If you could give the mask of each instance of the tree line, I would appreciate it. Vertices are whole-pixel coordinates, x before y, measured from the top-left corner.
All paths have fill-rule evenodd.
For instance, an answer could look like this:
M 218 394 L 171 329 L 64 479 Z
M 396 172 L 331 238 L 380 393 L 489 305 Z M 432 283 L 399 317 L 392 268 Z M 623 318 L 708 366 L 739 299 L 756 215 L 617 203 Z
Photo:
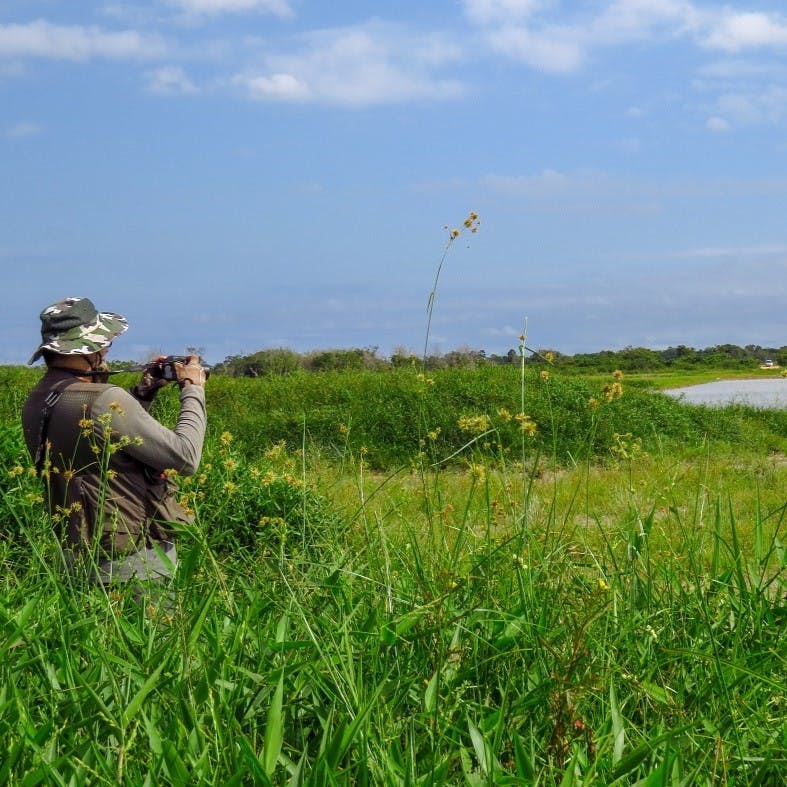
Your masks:
M 400 347 L 389 356 L 380 354 L 377 347 L 320 350 L 302 353 L 284 347 L 263 349 L 248 355 L 231 355 L 214 367 L 214 372 L 233 377 L 253 377 L 269 375 L 286 375 L 301 371 L 314 372 L 360 370 L 378 371 L 409 367 L 427 370 L 442 368 L 471 368 L 484 365 L 549 364 L 566 372 L 609 372 L 619 369 L 625 372 L 656 371 L 660 369 L 701 367 L 739 369 L 756 368 L 770 361 L 776 366 L 787 367 L 787 346 L 771 348 L 751 344 L 741 347 L 730 343 L 699 349 L 681 345 L 660 350 L 629 346 L 619 350 L 606 350 L 590 353 L 566 354 L 554 349 L 510 349 L 506 354 L 488 354 L 485 350 L 463 347 L 445 353 L 435 352 L 423 358 Z

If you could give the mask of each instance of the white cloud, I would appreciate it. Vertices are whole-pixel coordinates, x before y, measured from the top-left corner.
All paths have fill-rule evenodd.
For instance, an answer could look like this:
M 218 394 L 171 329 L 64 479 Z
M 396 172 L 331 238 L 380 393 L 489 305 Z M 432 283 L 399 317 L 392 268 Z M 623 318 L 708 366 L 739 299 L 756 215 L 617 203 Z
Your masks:
M 779 125 L 787 116 L 787 88 L 779 85 L 772 85 L 760 90 L 753 90 L 723 93 L 716 101 L 716 107 L 718 114 L 739 126 L 764 125 Z
M 668 42 L 687 37 L 704 48 L 732 52 L 750 49 L 784 46 L 787 42 L 787 19 L 776 14 L 737 12 L 727 7 L 704 7 L 686 0 L 615 0 L 608 2 L 594 15 L 581 9 L 572 16 L 558 3 L 533 0 L 464 0 L 466 17 L 482 29 L 484 39 L 491 49 L 539 70 L 557 73 L 570 73 L 579 69 L 588 59 L 591 52 L 598 48 L 625 45 L 643 40 L 662 40 Z
M 393 103 L 410 100 L 451 98 L 463 94 L 463 88 L 458 82 L 436 78 L 432 73 L 435 68 L 459 58 L 459 48 L 441 36 L 410 36 L 393 26 L 376 23 L 363 26 L 315 32 L 302 37 L 300 51 L 287 54 L 271 54 L 266 57 L 264 69 L 237 74 L 230 84 L 244 86 L 250 97 L 265 100 L 304 101 L 353 106 Z
M 91 26 L 68 26 L 53 24 L 42 19 L 25 24 L 0 25 L 0 58 L 19 58 L 32 57 L 78 61 L 85 61 L 95 58 L 124 59 L 141 59 L 157 57 L 166 52 L 166 46 L 159 36 L 145 36 L 134 30 L 110 32 Z
M 236 76 L 233 80 L 235 84 L 244 86 L 251 98 L 264 100 L 302 102 L 310 100 L 312 95 L 309 85 L 291 74 L 283 73 L 278 73 L 267 76 L 249 74 Z
M 182 68 L 175 66 L 166 66 L 147 72 L 146 76 L 148 80 L 148 91 L 162 95 L 191 94 L 198 92 L 198 88 L 186 75 Z
M 695 29 L 701 24 L 702 14 L 690 3 L 683 0 L 615 0 L 587 26 L 588 34 L 588 45 L 625 43 L 650 38 L 660 31 L 670 37 L 687 33 Z
M 525 63 L 536 70 L 554 73 L 569 73 L 577 70 L 583 63 L 585 56 L 584 48 L 578 40 L 573 40 L 567 31 L 558 29 L 534 33 L 526 28 L 514 26 L 506 26 L 487 33 L 486 40 L 495 51 Z
M 260 12 L 269 13 L 281 17 L 291 17 L 293 13 L 289 3 L 285 0 L 169 0 L 169 4 L 178 8 L 187 14 L 197 16 L 211 16 L 232 13 Z
M 13 139 L 26 138 L 39 135 L 43 131 L 42 127 L 34 123 L 28 122 L 21 122 L 6 130 L 5 136 Z
M 787 69 L 780 64 L 772 61 L 758 61 L 749 59 L 726 58 L 705 64 L 697 69 L 698 76 L 702 79 L 726 81 L 746 79 L 758 79 L 767 78 L 784 79 L 787 75 Z
M 728 121 L 721 117 L 717 116 L 712 116 L 707 121 L 706 126 L 710 131 L 717 132 L 727 132 L 731 127 Z
M 529 16 L 544 4 L 538 0 L 464 0 L 465 12 L 470 19 L 485 24 L 495 22 L 507 23 L 520 20 Z
M 722 15 L 712 20 L 703 41 L 706 46 L 731 52 L 737 52 L 743 49 L 766 47 L 779 47 L 787 44 L 787 20 L 762 13 L 733 13 L 725 11 Z

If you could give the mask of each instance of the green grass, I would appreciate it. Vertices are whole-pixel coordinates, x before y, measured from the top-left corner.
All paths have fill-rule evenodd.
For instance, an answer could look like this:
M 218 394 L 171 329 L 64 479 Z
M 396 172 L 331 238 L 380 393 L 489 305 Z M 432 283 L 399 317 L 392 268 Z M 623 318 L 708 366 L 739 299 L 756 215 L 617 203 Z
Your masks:
M 784 370 L 780 368 L 726 369 L 701 369 L 675 369 L 633 373 L 627 375 L 628 382 L 640 385 L 651 386 L 660 390 L 675 388 L 724 380 L 765 379 L 773 379 L 780 378 Z
M 787 510 L 784 414 L 687 407 L 637 388 L 590 408 L 604 381 L 528 378 L 465 372 L 422 381 L 404 374 L 325 375 L 250 381 L 210 379 L 210 432 L 199 475 L 180 481 L 184 503 L 196 510 L 196 524 L 181 536 L 174 608 L 136 605 L 128 595 L 70 584 L 57 570 L 56 545 L 40 504 L 38 480 L 29 474 L 17 418 L 29 378 L 0 378 L 0 561 L 0 784 L 166 784 L 773 785 L 787 772 L 787 578 L 784 546 Z M 539 430 L 531 438 L 497 412 L 519 413 L 523 399 Z M 490 428 L 482 436 L 457 426 L 459 417 L 487 414 Z M 164 421 L 174 417 L 176 402 L 165 396 L 157 407 Z

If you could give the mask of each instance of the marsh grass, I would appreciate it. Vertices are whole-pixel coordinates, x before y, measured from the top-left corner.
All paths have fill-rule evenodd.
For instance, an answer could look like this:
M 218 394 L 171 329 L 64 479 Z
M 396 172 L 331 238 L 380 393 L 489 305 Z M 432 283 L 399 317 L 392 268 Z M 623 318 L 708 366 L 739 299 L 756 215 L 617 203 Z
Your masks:
M 662 784 L 774 784 L 785 767 L 785 505 L 769 480 L 753 498 L 730 480 L 735 468 L 680 463 L 660 473 L 658 462 L 647 457 L 605 468 L 538 470 L 532 480 L 515 468 L 490 465 L 483 476 L 456 470 L 438 473 L 425 484 L 418 469 L 384 476 L 369 473 L 360 454 L 337 464 L 308 466 L 306 475 L 322 478 L 324 508 L 295 508 L 271 538 L 226 550 L 226 532 L 246 523 L 246 515 L 227 507 L 226 472 L 215 460 L 229 457 L 227 440 L 215 442 L 200 508 L 200 525 L 181 539 L 182 561 L 174 610 L 143 609 L 124 594 L 71 585 L 52 567 L 55 548 L 48 525 L 36 508 L 19 504 L 34 480 L 20 474 L 4 489 L 4 501 L 17 513 L 14 539 L 4 539 L 1 604 L 0 781 L 9 783 L 510 784 L 630 784 L 644 778 Z M 274 450 L 263 473 L 283 478 L 301 458 Z M 239 460 L 233 469 L 236 489 L 260 487 L 254 466 Z

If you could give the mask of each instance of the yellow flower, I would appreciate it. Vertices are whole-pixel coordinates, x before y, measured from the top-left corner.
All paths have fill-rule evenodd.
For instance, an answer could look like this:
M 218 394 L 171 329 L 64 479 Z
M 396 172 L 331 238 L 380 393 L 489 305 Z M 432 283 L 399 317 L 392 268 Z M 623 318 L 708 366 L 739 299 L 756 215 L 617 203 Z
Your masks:
M 124 412 L 120 403 L 116 401 L 112 401 L 109 405 L 110 410 L 119 414 L 120 416 Z
M 24 469 L 20 465 L 16 465 L 12 470 L 8 471 L 8 478 L 15 478 L 23 473 Z
M 507 422 L 511 420 L 513 416 L 507 408 L 500 408 L 497 412 L 503 421 Z
M 470 463 L 470 471 L 472 476 L 475 480 L 480 482 L 484 481 L 486 477 L 486 473 L 485 469 L 482 465 L 475 463 Z
M 546 370 L 542 370 L 539 375 L 541 380 L 545 382 L 549 380 L 550 379 L 550 375 L 549 371 Z
M 621 381 L 623 379 L 624 375 L 622 371 L 618 369 L 613 372 L 613 379 L 617 381 Z
M 270 460 L 275 460 L 279 458 L 284 452 L 286 448 L 286 444 L 285 440 L 281 440 L 275 444 L 263 453 L 265 457 Z M 341 426 L 340 429 L 341 432 Z
M 477 434 L 481 434 L 489 428 L 490 424 L 490 420 L 488 416 L 484 414 L 471 416 L 463 416 L 459 418 L 458 423 L 460 430 Z
M 166 468 L 163 472 L 166 477 L 170 479 L 177 478 L 179 474 L 177 470 L 173 468 Z
M 338 430 L 340 434 L 344 436 L 348 435 L 349 431 L 349 427 L 345 424 L 344 423 L 340 423 L 338 427 Z
M 598 585 L 600 590 L 605 592 L 610 590 L 610 587 L 603 578 L 599 578 L 598 583 Z
M 623 394 L 623 388 L 621 384 L 617 382 L 609 383 L 603 387 L 602 392 L 605 401 L 610 402 L 622 396 Z
M 519 422 L 521 431 L 530 436 L 534 436 L 537 432 L 537 425 L 532 419 L 532 417 L 524 413 L 520 412 L 515 416 L 515 420 Z
M 236 484 L 230 481 L 225 482 L 225 483 L 223 487 L 226 492 L 230 494 L 232 494 L 236 489 Z

